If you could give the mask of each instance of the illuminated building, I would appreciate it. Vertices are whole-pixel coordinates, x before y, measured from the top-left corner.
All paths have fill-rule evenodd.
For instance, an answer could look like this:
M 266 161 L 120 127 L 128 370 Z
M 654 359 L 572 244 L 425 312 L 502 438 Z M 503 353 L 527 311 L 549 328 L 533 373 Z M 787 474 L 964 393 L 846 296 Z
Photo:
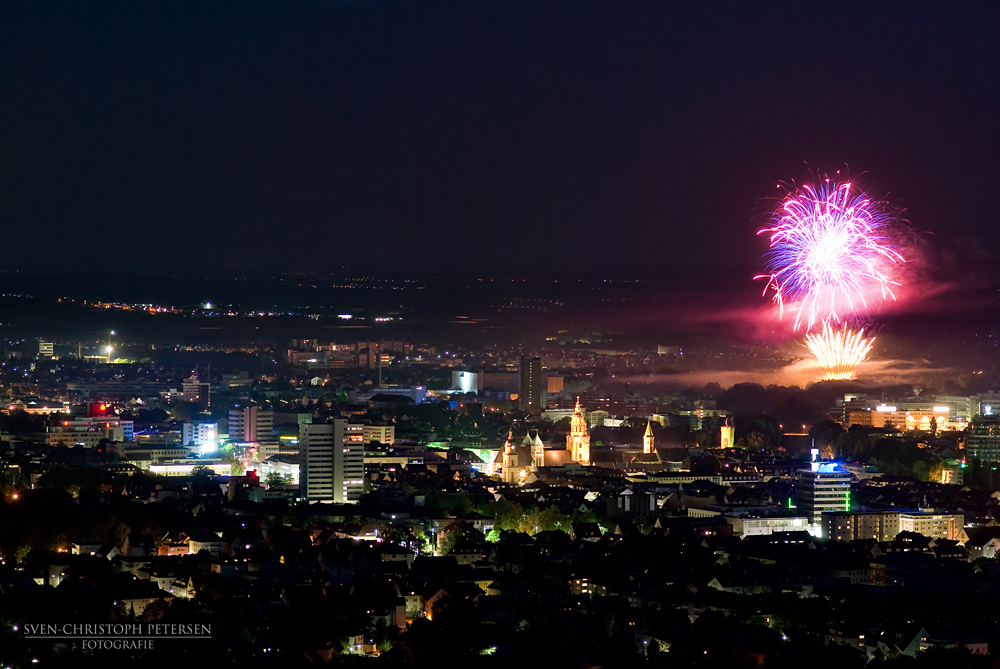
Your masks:
M 231 476 L 231 463 L 225 462 L 211 462 L 199 459 L 188 459 L 184 461 L 176 461 L 169 464 L 151 464 L 148 469 L 149 473 L 157 475 L 170 477 L 177 476 L 189 476 L 193 474 L 195 467 L 206 467 L 212 471 L 215 475 L 224 476 Z
M 392 445 L 395 440 L 395 426 L 390 424 L 380 424 L 378 425 L 364 425 L 363 429 L 364 443 L 369 443 L 375 441 L 385 445 Z
M 850 490 L 851 476 L 839 463 L 818 461 L 818 449 L 812 449 L 812 460 L 808 469 L 802 469 L 798 471 L 794 490 L 798 511 L 809 519 L 817 533 L 821 532 L 822 513 L 829 511 L 850 511 Z
M 643 438 L 643 454 L 650 454 L 654 453 L 654 438 L 651 425 L 651 421 L 647 421 L 647 426 Z
M 43 436 L 46 444 L 53 446 L 82 446 L 88 448 L 96 448 L 102 440 L 117 442 L 125 441 L 125 432 L 119 420 L 99 419 L 82 419 L 84 420 L 65 421 L 55 426 L 47 426 Z M 132 421 L 127 421 L 131 430 Z
M 964 533 L 965 518 L 963 514 L 938 512 L 934 509 L 921 509 L 914 511 L 886 510 L 882 511 L 854 512 L 841 511 L 824 513 L 822 518 L 823 536 L 836 541 L 866 540 L 889 541 L 893 540 L 899 532 L 914 532 L 930 538 L 964 541 L 968 538 Z
M 530 433 L 525 437 L 527 443 L 530 439 L 531 464 L 533 470 L 537 471 L 538 468 L 545 466 L 545 457 L 544 446 L 539 434 L 536 431 L 534 438 L 530 438 Z
M 841 510 L 824 513 L 822 517 L 822 536 L 835 541 L 841 541 L 866 540 L 889 541 L 893 540 L 900 530 L 900 513 L 895 511 L 853 512 Z
M 519 446 L 515 446 L 510 432 L 503 448 L 502 475 L 504 482 L 519 485 L 524 483 L 528 475 L 544 465 L 544 446 L 537 432 L 533 438 L 529 430 Z
M 931 538 L 946 539 L 960 541 L 967 539 L 963 534 L 965 519 L 964 514 L 939 513 L 933 509 L 920 509 L 916 511 L 900 511 L 900 531 L 915 532 Z
M 205 407 L 211 407 L 211 401 L 210 384 L 199 380 L 197 376 L 194 375 L 182 381 L 182 396 L 184 401 L 189 402 L 196 402 L 201 404 Z
M 392 398 L 407 397 L 417 404 L 421 404 L 426 400 L 427 392 L 426 386 L 382 386 L 361 390 L 349 390 L 348 395 L 349 401 L 354 404 L 364 404 L 368 403 L 385 405 L 380 407 L 373 406 L 370 408 L 394 408 L 395 404 L 381 400 L 371 401 L 379 395 L 392 396 Z
M 724 449 L 733 448 L 735 441 L 735 428 L 731 418 L 727 418 L 720 428 L 720 447 Z
M 363 493 L 364 465 L 364 438 L 362 425 L 349 424 L 346 419 L 334 419 L 331 423 L 302 424 L 300 428 L 302 452 L 305 456 L 304 487 L 306 502 L 356 503 Z
M 512 478 L 512 471 L 514 467 L 514 451 L 512 439 L 512 432 L 509 430 L 507 438 L 501 450 L 501 457 L 502 455 L 500 476 L 505 483 L 512 483 L 516 482 Z
M 116 455 L 124 462 L 131 463 L 140 469 L 147 470 L 150 465 L 177 462 L 185 462 L 189 460 L 192 454 L 192 449 L 177 445 L 147 445 L 124 442 L 114 442 L 109 445 L 108 449 L 109 453 Z
M 69 403 L 57 401 L 49 401 L 37 399 L 30 399 L 26 402 L 19 399 L 8 405 L 5 413 L 17 411 L 24 411 L 29 414 L 38 415 L 49 415 L 55 413 L 60 413 L 71 414 L 71 409 Z
M 474 393 L 478 394 L 478 374 L 467 371 L 452 371 L 452 378 L 451 389 L 456 390 L 462 393 Z
M 302 458 L 297 455 L 279 455 L 268 459 L 262 463 L 259 469 L 259 475 L 262 480 L 266 480 L 270 474 L 274 474 L 289 478 L 292 485 L 299 485 L 300 481 Z
M 567 435 L 567 449 L 570 453 L 570 458 L 573 462 L 577 462 L 584 465 L 589 465 L 590 461 L 590 434 L 585 414 L 578 397 L 573 415 L 571 418 L 571 427 L 569 435 Z
M 877 428 L 892 426 L 901 431 L 918 431 L 937 433 L 943 425 L 947 424 L 952 411 L 950 406 L 945 405 L 919 409 L 901 409 L 894 405 L 881 404 L 877 406 L 875 410 L 869 414 L 870 423 L 866 422 L 865 417 L 858 412 L 851 412 L 852 423 L 862 424 Z
M 546 451 L 539 434 L 529 431 L 524 438 L 519 446 L 515 446 L 510 431 L 500 456 L 502 472 L 499 472 L 504 482 L 519 485 L 525 483 L 528 476 L 542 467 L 557 464 L 555 455 L 563 452 L 557 451 Z
M 541 358 L 524 356 L 520 358 L 519 369 L 519 392 L 518 397 L 520 409 L 532 413 L 540 413 L 543 408 L 543 388 L 545 381 L 542 374 Z
M 804 517 L 766 517 L 735 513 L 724 515 L 725 519 L 733 528 L 733 534 L 745 538 L 749 536 L 766 536 L 777 533 L 808 531 L 810 521 Z
M 990 415 L 994 413 L 1000 413 L 1000 393 L 991 392 L 974 396 L 969 398 L 970 412 L 970 417 L 982 415 Z
M 1000 462 L 1000 415 L 992 413 L 992 405 L 985 405 L 983 414 L 972 421 L 967 432 L 966 443 L 967 458 L 977 458 L 985 462 Z M 989 409 L 989 413 L 985 413 L 985 409 Z
M 37 357 L 40 359 L 50 360 L 55 358 L 53 342 L 42 340 L 38 340 L 38 352 Z
M 606 421 L 611 417 L 609 411 L 598 409 L 593 411 L 589 412 L 588 419 L 588 423 L 591 428 L 596 427 L 601 427 L 605 426 Z M 569 414 L 570 418 L 572 415 L 572 410 Z
M 208 453 L 215 452 L 218 448 L 218 432 L 216 423 L 193 422 L 182 424 L 182 445 L 187 446 L 196 446 L 200 453 Z
M 241 409 L 233 409 L 229 411 L 229 429 L 230 439 L 235 442 L 257 444 L 260 461 L 262 461 L 279 453 L 279 442 L 273 432 L 274 412 L 261 410 L 258 406 L 252 406 Z

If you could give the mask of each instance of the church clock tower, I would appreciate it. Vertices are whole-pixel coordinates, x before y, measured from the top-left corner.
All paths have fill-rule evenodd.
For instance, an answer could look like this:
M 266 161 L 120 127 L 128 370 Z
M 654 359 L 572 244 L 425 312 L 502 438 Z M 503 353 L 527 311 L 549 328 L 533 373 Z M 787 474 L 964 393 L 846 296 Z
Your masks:
M 585 414 L 581 405 L 578 397 L 572 418 L 570 433 L 567 437 L 567 450 L 570 451 L 570 459 L 583 465 L 590 465 L 590 436 Z

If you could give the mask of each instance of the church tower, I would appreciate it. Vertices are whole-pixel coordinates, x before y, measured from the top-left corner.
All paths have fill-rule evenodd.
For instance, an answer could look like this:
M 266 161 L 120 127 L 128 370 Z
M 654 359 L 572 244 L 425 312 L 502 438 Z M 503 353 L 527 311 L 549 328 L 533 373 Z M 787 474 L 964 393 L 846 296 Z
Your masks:
M 567 437 L 567 450 L 570 451 L 570 459 L 583 465 L 590 465 L 590 435 L 585 414 L 580 403 L 579 398 L 577 398 L 574 414 L 571 418 L 571 426 L 570 433 Z
M 732 419 L 731 417 L 727 417 L 724 423 L 720 428 L 720 447 L 724 449 L 732 448 L 734 445 L 735 430 Z
M 647 426 L 643 438 L 643 454 L 650 454 L 654 453 L 654 438 L 651 426 L 651 421 L 647 421 Z
M 536 471 L 540 468 L 544 466 L 544 445 L 537 431 L 531 445 L 532 469 Z
M 512 441 L 512 432 L 509 430 L 507 439 L 503 447 L 502 475 L 501 478 L 506 483 L 516 483 L 517 479 L 516 467 L 513 461 L 514 457 L 514 447 Z

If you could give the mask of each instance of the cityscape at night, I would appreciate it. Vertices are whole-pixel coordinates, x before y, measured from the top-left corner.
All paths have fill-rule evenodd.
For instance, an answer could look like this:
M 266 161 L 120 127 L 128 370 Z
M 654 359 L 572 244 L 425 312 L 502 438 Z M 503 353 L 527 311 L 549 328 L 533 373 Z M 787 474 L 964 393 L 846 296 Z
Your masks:
M 1000 152 L 1000 5 L 911 3 L 408 2 L 404 0 L 297 0 L 281 3 L 10 2 L 0 3 L 0 220 L 9 234 L 0 274 L 0 668 L 92 666 L 301 667 L 1000 668 L 1000 230 L 991 160 Z

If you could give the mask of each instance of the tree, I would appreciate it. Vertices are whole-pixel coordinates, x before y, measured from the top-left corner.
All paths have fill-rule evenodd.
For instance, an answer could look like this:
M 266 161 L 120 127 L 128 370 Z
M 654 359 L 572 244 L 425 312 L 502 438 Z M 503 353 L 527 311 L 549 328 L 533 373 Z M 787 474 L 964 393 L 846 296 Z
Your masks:
M 294 478 L 289 474 L 282 474 L 272 470 L 266 475 L 264 483 L 268 486 L 279 486 L 292 484 Z
M 440 556 L 448 555 L 453 549 L 461 537 L 461 533 L 457 528 L 444 533 L 438 543 L 438 547 L 437 554 Z

